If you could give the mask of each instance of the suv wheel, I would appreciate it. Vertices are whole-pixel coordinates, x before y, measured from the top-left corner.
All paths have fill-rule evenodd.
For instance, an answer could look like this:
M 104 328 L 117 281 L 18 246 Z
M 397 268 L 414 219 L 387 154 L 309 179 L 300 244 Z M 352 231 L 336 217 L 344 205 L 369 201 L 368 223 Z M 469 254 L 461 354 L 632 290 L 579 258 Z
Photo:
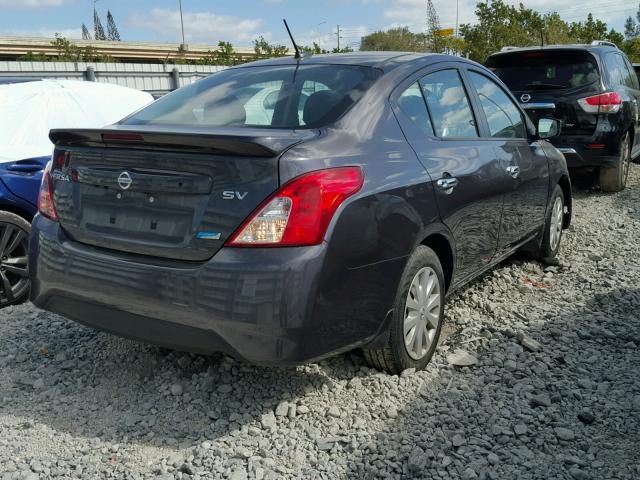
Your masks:
M 600 185 L 603 192 L 618 192 L 624 189 L 626 185 L 631 159 L 630 138 L 628 133 L 626 133 L 622 140 L 620 148 L 620 154 L 617 167 L 600 167 Z
M 410 257 L 405 268 L 396 296 L 388 344 L 383 349 L 363 349 L 364 357 L 371 366 L 392 374 L 397 374 L 408 368 L 423 369 L 432 357 L 438 342 L 441 330 L 444 308 L 445 283 L 441 264 L 435 252 L 426 246 L 419 246 Z
M 28 263 L 27 262 L 30 225 L 26 220 L 14 214 L 7 212 L 0 212 L 0 308 L 10 305 L 21 303 L 27 300 L 29 293 Z

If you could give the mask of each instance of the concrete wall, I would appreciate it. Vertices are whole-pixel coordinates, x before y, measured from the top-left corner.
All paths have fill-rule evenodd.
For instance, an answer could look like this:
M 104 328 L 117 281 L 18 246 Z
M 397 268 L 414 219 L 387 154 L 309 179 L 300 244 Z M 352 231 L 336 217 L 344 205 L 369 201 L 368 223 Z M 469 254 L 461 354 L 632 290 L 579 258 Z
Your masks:
M 4 77 L 24 77 L 85 80 L 116 84 L 146 91 L 153 94 L 164 94 L 180 86 L 186 85 L 227 67 L 220 66 L 200 65 L 109 63 L 63 62 L 42 62 L 0 61 L 0 79 Z

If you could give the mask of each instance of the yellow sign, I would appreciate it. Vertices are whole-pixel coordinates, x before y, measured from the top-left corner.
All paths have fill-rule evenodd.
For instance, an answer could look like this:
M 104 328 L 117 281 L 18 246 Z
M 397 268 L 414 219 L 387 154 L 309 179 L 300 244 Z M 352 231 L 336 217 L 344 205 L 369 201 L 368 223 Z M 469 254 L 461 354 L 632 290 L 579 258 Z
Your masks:
M 454 28 L 448 28 L 444 29 L 436 30 L 434 33 L 435 36 L 450 36 L 454 35 Z

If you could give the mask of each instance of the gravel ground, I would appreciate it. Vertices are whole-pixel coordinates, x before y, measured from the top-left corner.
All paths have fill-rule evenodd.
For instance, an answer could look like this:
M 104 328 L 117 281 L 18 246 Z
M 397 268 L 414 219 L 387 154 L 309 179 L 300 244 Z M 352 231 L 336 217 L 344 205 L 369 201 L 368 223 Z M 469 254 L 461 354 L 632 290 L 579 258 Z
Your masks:
M 509 260 L 454 296 L 448 304 L 446 331 L 437 354 L 426 371 L 390 376 L 368 369 L 357 354 L 348 354 L 316 364 L 287 369 L 252 367 L 223 357 L 213 358 L 171 353 L 93 331 L 27 305 L 0 311 L 0 480 L 51 478 L 204 479 L 348 478 L 633 479 L 640 478 L 640 281 L 640 166 L 634 165 L 626 192 L 607 196 L 580 185 L 575 192 L 574 225 L 564 236 L 560 267 L 549 268 L 521 257 Z

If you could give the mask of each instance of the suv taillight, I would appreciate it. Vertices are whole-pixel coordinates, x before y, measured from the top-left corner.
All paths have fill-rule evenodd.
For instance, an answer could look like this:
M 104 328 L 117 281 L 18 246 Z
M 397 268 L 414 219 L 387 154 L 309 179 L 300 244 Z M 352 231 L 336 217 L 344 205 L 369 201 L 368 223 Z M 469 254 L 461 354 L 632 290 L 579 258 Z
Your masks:
M 38 210 L 40 214 L 54 221 L 60 221 L 53 201 L 53 188 L 50 174 L 52 167 L 52 162 L 50 161 L 46 166 L 43 175 L 39 192 L 38 203 Z
M 577 100 L 579 104 L 584 111 L 590 113 L 617 113 L 620 109 L 622 103 L 622 99 L 619 93 L 615 92 L 607 92 L 605 93 Z
M 338 207 L 350 196 L 356 193 L 362 188 L 364 176 L 360 166 L 333 168 L 311 172 L 292 179 L 261 204 L 256 210 L 238 229 L 226 244 L 235 247 L 296 246 L 315 245 L 321 243 L 331 220 Z

